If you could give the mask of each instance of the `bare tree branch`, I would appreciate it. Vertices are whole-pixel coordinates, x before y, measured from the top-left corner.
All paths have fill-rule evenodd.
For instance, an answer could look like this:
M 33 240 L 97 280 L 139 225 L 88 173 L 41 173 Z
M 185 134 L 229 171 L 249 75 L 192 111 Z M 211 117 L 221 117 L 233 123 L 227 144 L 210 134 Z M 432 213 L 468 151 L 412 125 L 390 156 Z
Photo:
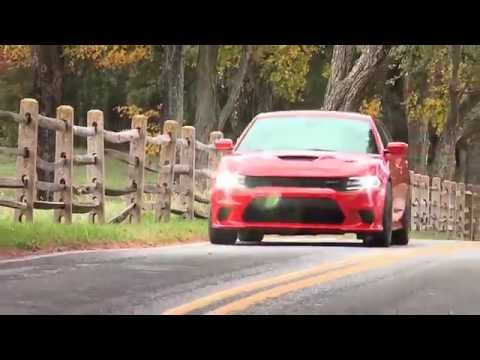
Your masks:
M 324 109 L 329 110 L 358 111 L 358 107 L 360 106 L 364 91 L 369 82 L 375 75 L 387 56 L 391 47 L 386 45 L 370 45 L 362 47 L 362 53 L 346 76 L 342 78 L 346 71 L 348 62 L 350 61 L 350 49 L 348 45 L 336 45 L 334 51 L 332 62 L 332 70 L 324 103 Z
M 343 80 L 349 73 L 353 65 L 353 61 L 355 52 L 355 45 L 335 45 L 333 51 L 331 66 L 331 72 L 329 80 L 327 86 L 325 98 L 330 98 L 333 90 L 334 84 L 336 84 Z
M 237 101 L 240 94 L 250 61 L 254 49 L 254 45 L 244 45 L 242 48 L 242 52 L 239 67 L 237 71 L 232 80 L 232 86 L 231 86 L 226 104 L 223 107 L 220 112 L 218 123 L 218 129 L 222 131 L 224 127 L 227 120 L 231 115 L 234 109 L 236 101 Z
M 461 59 L 462 45 L 450 45 L 449 48 L 452 65 L 452 77 L 449 86 L 450 104 L 449 115 L 448 113 L 446 128 L 450 129 L 459 125 L 463 120 L 459 115 L 459 104 L 460 92 L 459 69 Z

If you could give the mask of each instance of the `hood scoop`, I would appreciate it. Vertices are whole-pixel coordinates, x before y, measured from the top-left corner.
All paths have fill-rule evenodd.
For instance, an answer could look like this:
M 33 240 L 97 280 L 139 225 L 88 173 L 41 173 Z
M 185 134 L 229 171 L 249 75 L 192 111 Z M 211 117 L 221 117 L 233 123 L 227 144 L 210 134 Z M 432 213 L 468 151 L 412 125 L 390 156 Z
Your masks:
M 283 160 L 293 160 L 308 161 L 312 161 L 318 159 L 318 156 L 310 155 L 281 155 L 277 157 Z

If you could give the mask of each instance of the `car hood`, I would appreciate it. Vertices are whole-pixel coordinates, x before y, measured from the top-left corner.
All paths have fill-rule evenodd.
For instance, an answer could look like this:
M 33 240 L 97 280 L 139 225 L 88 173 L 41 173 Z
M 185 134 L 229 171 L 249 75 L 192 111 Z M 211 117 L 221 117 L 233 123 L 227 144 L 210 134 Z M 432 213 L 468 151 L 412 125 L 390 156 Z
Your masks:
M 225 156 L 222 160 L 218 170 L 223 171 L 235 172 L 247 176 L 268 176 L 291 177 L 342 177 L 372 175 L 377 173 L 378 166 L 381 164 L 382 160 L 379 155 L 369 154 L 360 154 L 314 151 L 282 151 L 280 152 L 258 152 L 241 154 L 235 153 L 229 156 Z

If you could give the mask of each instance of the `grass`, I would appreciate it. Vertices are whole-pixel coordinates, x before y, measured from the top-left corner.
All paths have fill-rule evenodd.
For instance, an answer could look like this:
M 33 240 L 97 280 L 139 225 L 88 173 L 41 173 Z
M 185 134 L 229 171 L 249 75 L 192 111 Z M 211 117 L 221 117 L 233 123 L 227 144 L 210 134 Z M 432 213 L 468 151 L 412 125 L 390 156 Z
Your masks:
M 153 246 L 185 242 L 204 238 L 208 232 L 206 222 L 201 220 L 187 221 L 173 215 L 169 223 L 154 223 L 153 213 L 144 213 L 142 224 L 100 225 L 88 224 L 88 214 L 74 214 L 72 225 L 54 224 L 52 211 L 34 210 L 34 224 L 21 224 L 13 222 L 13 210 L 0 207 L 0 250 L 25 250 L 30 251 L 45 250 L 102 248 L 136 246 Z M 107 159 L 106 164 L 106 183 L 108 187 L 117 188 L 125 188 L 128 184 L 127 165 L 115 159 Z M 15 177 L 15 157 L 7 156 L 0 154 L 0 177 Z M 125 202 L 120 198 L 107 198 L 106 207 L 106 214 L 107 220 L 120 212 L 125 206 Z M 86 184 L 86 167 L 74 167 L 74 185 Z M 147 183 L 154 183 L 157 175 L 145 172 Z M 13 191 L 0 191 L 0 198 L 13 198 Z M 84 149 L 77 149 L 75 153 L 85 153 Z
M 57 224 L 50 222 L 40 221 L 34 224 L 21 224 L 0 220 L 0 249 L 43 250 L 105 248 L 135 246 L 153 246 L 179 243 L 201 239 L 206 235 L 207 230 L 204 221 L 183 221 L 179 219 L 174 219 L 168 223 L 157 223 L 145 221 L 141 224 L 109 225 L 94 225 L 82 223 L 75 223 L 71 225 Z

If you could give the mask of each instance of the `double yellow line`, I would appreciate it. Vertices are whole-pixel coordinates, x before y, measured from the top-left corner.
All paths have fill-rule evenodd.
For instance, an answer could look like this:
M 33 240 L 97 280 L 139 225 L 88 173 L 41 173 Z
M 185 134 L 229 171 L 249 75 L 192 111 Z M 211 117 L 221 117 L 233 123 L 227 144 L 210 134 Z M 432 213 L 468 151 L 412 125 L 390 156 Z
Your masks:
M 464 249 L 474 243 L 451 243 L 422 248 L 406 248 L 402 249 L 396 248 L 381 251 L 377 251 L 373 254 L 355 256 L 343 260 L 325 263 L 309 269 L 285 274 L 244 284 L 237 287 L 214 293 L 177 307 L 167 310 L 163 315 L 182 315 L 187 314 L 241 294 L 246 294 L 245 296 L 219 307 L 207 314 L 214 315 L 226 315 L 240 312 L 254 305 L 300 290 L 336 280 L 347 276 L 395 264 L 401 261 L 420 256 L 444 255 Z

